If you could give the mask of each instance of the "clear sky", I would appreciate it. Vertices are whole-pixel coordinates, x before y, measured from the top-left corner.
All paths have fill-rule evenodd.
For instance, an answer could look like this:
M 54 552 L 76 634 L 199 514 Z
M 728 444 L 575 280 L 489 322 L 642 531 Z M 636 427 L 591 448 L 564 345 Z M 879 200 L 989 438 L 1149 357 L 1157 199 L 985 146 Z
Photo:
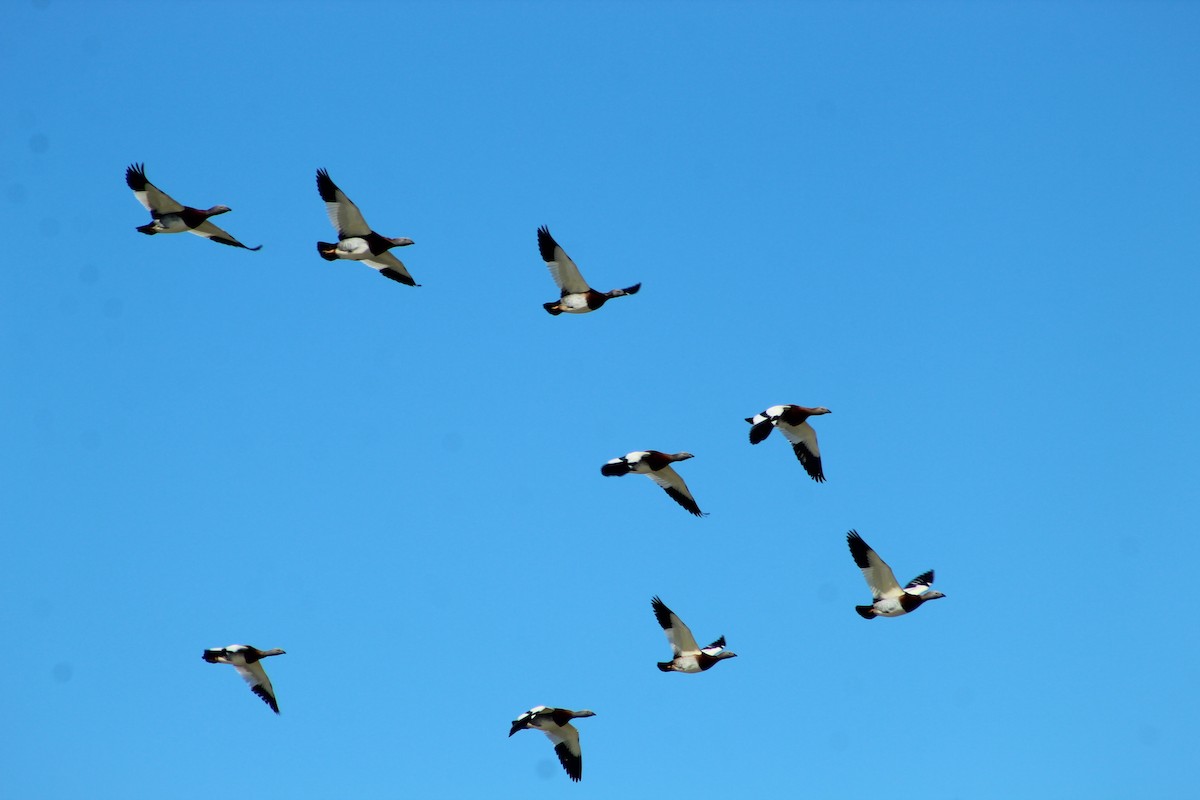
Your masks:
M 12 0 L 0 16 L 0 191 L 6 252 L 0 278 L 3 539 L 0 793 L 13 797 L 210 798 L 218 788 L 254 788 L 264 797 L 578 797 L 1065 798 L 1194 798 L 1200 644 L 1195 614 L 1200 303 L 1200 6 L 1184 3 L 119 3 Z M 380 233 L 416 240 L 399 252 L 421 288 L 390 283 L 360 264 L 321 261 L 313 243 L 333 236 L 313 179 L 324 166 Z M 904 618 L 863 622 L 852 609 L 870 597 L 844 541 L 853 527 L 906 579 L 932 567 L 947 598 Z M 189 235 L 143 237 L 133 229 L 149 220 L 122 177 L 132 161 L 182 203 L 233 207 L 216 222 L 260 253 L 220 246 Z M 544 223 L 599 290 L 643 282 L 642 292 L 582 317 L 549 317 L 540 306 L 558 295 L 535 246 Z M 809 481 L 779 436 L 751 448 L 743 418 L 779 402 L 831 408 L 817 420 L 828 483 Z M 537 703 L 597 711 L 581 722 L 585 779 L 572 786 L 540 733 L 506 736 L 511 719 Z M 658 672 L 670 649 L 649 608 L 656 593 L 706 642 L 723 633 L 738 656 L 699 676 Z M 695 453 L 680 469 L 708 518 L 691 518 L 644 477 L 602 478 L 605 460 L 644 448 Z M 266 662 L 283 712 L 276 718 L 227 667 L 202 663 L 203 648 L 241 642 L 288 652 Z

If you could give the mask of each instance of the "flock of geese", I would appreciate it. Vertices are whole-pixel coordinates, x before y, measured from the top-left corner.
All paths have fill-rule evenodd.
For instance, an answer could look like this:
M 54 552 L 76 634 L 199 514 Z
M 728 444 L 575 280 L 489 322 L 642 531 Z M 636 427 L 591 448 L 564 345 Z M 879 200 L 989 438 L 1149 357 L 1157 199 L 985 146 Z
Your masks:
M 391 249 L 414 244 L 411 238 L 381 236 L 368 225 L 359 209 L 332 180 L 325 169 L 316 172 L 316 185 L 339 241 L 316 243 L 321 259 L 361 261 L 387 278 L 409 286 L 419 286 Z M 258 251 L 262 246 L 248 247 L 210 220 L 231 210 L 222 204 L 203 209 L 182 205 L 148 181 L 143 164 L 133 164 L 126 169 L 126 182 L 139 202 L 151 213 L 152 221 L 135 229 L 147 235 L 189 232 L 218 243 Z M 932 589 L 934 574 L 931 569 L 901 587 L 889 566 L 853 529 L 847 535 L 848 547 L 872 594 L 872 604 L 854 606 L 857 613 L 865 619 L 899 616 L 913 612 L 925 602 L 946 596 Z M 537 229 L 538 250 L 560 291 L 560 299 L 542 305 L 550 315 L 587 313 L 601 308 L 609 299 L 637 294 L 642 284 L 601 292 L 592 289 L 545 225 Z M 808 418 L 831 413 L 826 407 L 774 405 L 748 419 L 750 444 L 760 444 L 776 429 L 787 439 L 806 474 L 817 483 L 825 481 L 816 433 Z M 701 648 L 686 624 L 656 596 L 650 606 L 670 645 L 673 659 L 656 664 L 664 672 L 701 673 L 737 655 L 726 648 L 724 636 Z M 602 476 L 646 475 L 691 515 L 705 516 L 685 482 L 672 465 L 694 457 L 687 451 L 673 454 L 650 450 L 630 452 L 601 466 Z M 509 736 L 526 729 L 539 730 L 549 738 L 566 773 L 574 782 L 582 779 L 582 759 L 578 732 L 570 721 L 596 715 L 593 711 L 538 706 L 519 715 L 512 723 Z M 208 663 L 232 665 L 255 693 L 278 715 L 279 708 L 274 689 L 261 663 L 264 658 L 286 654 L 281 648 L 262 650 L 242 643 L 204 650 L 202 657 Z

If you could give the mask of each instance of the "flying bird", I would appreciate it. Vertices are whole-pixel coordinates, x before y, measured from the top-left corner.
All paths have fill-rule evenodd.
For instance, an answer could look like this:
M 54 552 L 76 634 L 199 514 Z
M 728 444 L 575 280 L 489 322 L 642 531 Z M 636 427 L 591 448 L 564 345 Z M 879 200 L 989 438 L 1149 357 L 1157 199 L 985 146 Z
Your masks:
M 390 279 L 409 286 L 418 286 L 402 262 L 393 254 L 388 252 L 391 248 L 412 245 L 413 241 L 408 238 L 387 238 L 372 230 L 357 207 L 334 183 L 325 169 L 318 169 L 316 175 L 317 186 L 321 197 L 325 202 L 328 215 L 338 235 L 338 243 L 317 242 L 317 251 L 327 261 L 342 259 L 361 261 Z
M 822 407 L 813 408 L 795 405 L 775 405 L 752 417 L 745 420 L 752 425 L 749 436 L 751 444 L 757 444 L 765 439 L 777 427 L 792 445 L 796 456 L 807 473 L 816 482 L 825 482 L 816 432 L 807 422 L 808 417 L 831 413 L 829 409 Z
M 902 588 L 898 583 L 890 567 L 870 548 L 856 531 L 850 530 L 847 536 L 848 545 L 855 562 L 861 569 L 867 584 L 873 595 L 873 604 L 855 606 L 856 613 L 869 620 L 877 616 L 895 617 L 910 613 L 927 601 L 943 598 L 944 594 L 931 588 L 935 574 L 932 569 L 915 578 Z
M 543 304 L 544 309 L 552 315 L 564 313 L 581 314 L 596 310 L 611 298 L 635 294 L 640 290 L 641 283 L 622 289 L 616 289 L 603 293 L 591 289 L 581 275 L 575 264 L 553 238 L 545 225 L 537 230 L 538 245 L 541 255 L 561 293 L 560 299 L 556 302 Z
M 723 635 L 705 648 L 699 647 L 689 628 L 656 595 L 651 602 L 655 617 L 663 629 L 673 651 L 673 660 L 666 662 L 657 662 L 657 668 L 664 672 L 676 671 L 687 673 L 698 673 L 709 669 L 721 660 L 736 657 L 735 653 L 725 650 L 725 639 Z
M 273 688 L 260 662 L 265 657 L 286 654 L 282 649 L 259 650 L 251 646 L 243 644 L 234 644 L 221 648 L 211 648 L 204 651 L 201 657 L 208 663 L 232 665 L 249 685 L 252 692 L 260 697 L 278 715 L 279 709 Z
M 539 705 L 522 714 L 512 722 L 509 737 L 521 730 L 534 729 L 543 731 L 553 744 L 555 752 L 568 776 L 574 781 L 580 781 L 582 774 L 582 760 L 578 730 L 570 723 L 570 719 L 595 716 L 594 712 L 590 710 L 573 711 L 568 709 L 554 708 Z
M 248 247 L 209 220 L 210 217 L 231 211 L 228 206 L 217 205 L 205 210 L 182 205 L 148 181 L 143 164 L 133 164 L 126 168 L 126 183 L 133 191 L 136 198 L 152 215 L 152 222 L 135 228 L 140 232 L 148 235 L 189 232 L 221 244 L 257 251 L 262 246 Z
M 663 489 L 673 499 L 690 513 L 696 516 L 704 516 L 683 479 L 670 465 L 675 462 L 693 458 L 692 454 L 684 452 L 669 454 L 654 450 L 632 452 L 622 457 L 609 460 L 601 469 L 601 473 L 606 476 L 622 476 L 633 473 L 646 475 Z

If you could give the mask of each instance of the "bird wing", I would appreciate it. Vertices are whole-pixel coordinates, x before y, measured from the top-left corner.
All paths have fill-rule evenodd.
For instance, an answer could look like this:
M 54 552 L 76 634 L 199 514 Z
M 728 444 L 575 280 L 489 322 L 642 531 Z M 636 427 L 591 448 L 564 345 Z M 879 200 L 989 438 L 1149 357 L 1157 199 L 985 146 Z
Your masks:
M 647 474 L 652 480 L 665 490 L 667 494 L 690 513 L 696 516 L 703 516 L 704 514 L 699 508 L 683 479 L 670 466 L 666 466 L 661 469 Z
M 578 730 L 568 723 L 554 728 L 544 728 L 543 731 L 554 744 L 554 750 L 568 776 L 574 781 L 580 781 L 582 771 L 582 758 Z
M 793 449 L 798 459 L 807 472 L 814 480 L 821 482 L 825 480 L 822 469 L 819 449 L 815 430 L 805 422 L 795 425 L 791 425 L 779 419 L 775 425 L 793 445 Z
M 358 208 L 331 180 L 326 170 L 320 168 L 317 172 L 317 184 L 319 193 L 326 204 L 326 210 L 333 227 L 337 230 L 340 239 L 367 236 L 372 232 Z
M 190 232 L 218 243 L 231 246 L 238 247 L 254 251 L 260 250 L 262 245 L 251 247 L 243 244 L 227 232 L 207 219 L 199 226 L 190 230 Z
M 672 612 L 658 597 L 653 597 L 652 602 L 652 609 L 672 648 L 675 657 L 686 654 L 697 654 L 700 650 L 690 630 L 677 615 Z
M 724 636 L 722 636 L 709 645 L 701 649 L 702 652 L 708 655 L 713 656 L 725 649 L 726 643 Z
M 752 425 L 749 434 L 749 439 L 751 444 L 757 444 L 766 439 L 774 428 L 774 421 L 764 412 L 763 412 L 745 420 Z
M 368 259 L 364 259 L 363 263 L 381 272 L 384 276 L 410 286 L 418 286 L 405 266 L 398 258 L 388 250 L 381 254 Z
M 860 568 L 875 600 L 899 597 L 903 592 L 890 567 L 865 542 L 855 531 L 850 531 L 847 538 L 851 553 L 856 563 Z
M 909 594 L 919 595 L 923 594 L 930 589 L 934 581 L 934 571 L 930 570 L 913 579 L 904 587 L 904 591 Z
M 553 279 L 563 294 L 587 293 L 590 288 L 581 275 L 575 264 L 553 238 L 545 225 L 538 229 L 538 241 L 540 253 L 550 272 Z
M 128 167 L 126 173 L 127 184 L 133 191 L 137 200 L 148 210 L 153 214 L 160 215 L 182 212 L 185 207 L 160 190 L 148 181 L 142 164 L 135 164 Z
M 275 713 L 279 714 L 279 709 L 271 683 L 259 661 L 244 666 L 235 665 L 235 669 L 249 685 L 253 693 L 257 695 L 267 703 Z

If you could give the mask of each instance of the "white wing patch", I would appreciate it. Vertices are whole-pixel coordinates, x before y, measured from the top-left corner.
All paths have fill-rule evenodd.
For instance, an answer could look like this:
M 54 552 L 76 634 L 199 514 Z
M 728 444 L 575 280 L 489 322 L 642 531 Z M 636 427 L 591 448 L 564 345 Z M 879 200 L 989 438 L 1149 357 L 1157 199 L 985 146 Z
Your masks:
M 366 259 L 362 259 L 363 263 L 377 270 L 389 268 L 408 276 L 409 274 L 403 263 L 395 256 L 391 252 L 385 251 L 383 254 Z
M 574 262 L 568 257 L 563 249 L 556 242 L 554 249 L 554 260 L 545 262 L 553 279 L 562 292 L 573 294 L 587 293 L 590 288 L 583 278 Z
M 194 234 L 223 243 L 228 243 L 244 247 L 246 247 L 230 234 L 210 221 L 207 220 L 196 228 L 189 230 Z
M 700 651 L 691 631 L 673 611 L 670 616 L 671 628 L 664 631 L 676 657 L 683 655 L 694 655 Z
M 134 192 L 135 196 L 147 210 L 160 215 L 166 214 L 177 213 L 184 210 L 184 206 L 180 204 L 168 195 L 160 190 L 147 180 L 145 191 Z
M 338 231 L 340 239 L 370 235 L 371 230 L 357 206 L 337 187 L 335 191 L 336 202 L 326 202 L 326 209 L 332 223 Z
M 776 420 L 775 425 L 793 445 L 801 444 L 815 457 L 819 458 L 820 454 L 815 430 L 805 422 L 793 427 L 780 420 Z
M 694 500 L 684 481 L 673 468 L 668 465 L 657 471 L 645 473 L 658 485 L 664 489 L 674 489 L 684 495 L 690 500 Z
M 861 569 L 875 600 L 899 597 L 903 592 L 891 569 L 877 554 L 873 549 L 868 549 L 867 554 L 869 566 Z

